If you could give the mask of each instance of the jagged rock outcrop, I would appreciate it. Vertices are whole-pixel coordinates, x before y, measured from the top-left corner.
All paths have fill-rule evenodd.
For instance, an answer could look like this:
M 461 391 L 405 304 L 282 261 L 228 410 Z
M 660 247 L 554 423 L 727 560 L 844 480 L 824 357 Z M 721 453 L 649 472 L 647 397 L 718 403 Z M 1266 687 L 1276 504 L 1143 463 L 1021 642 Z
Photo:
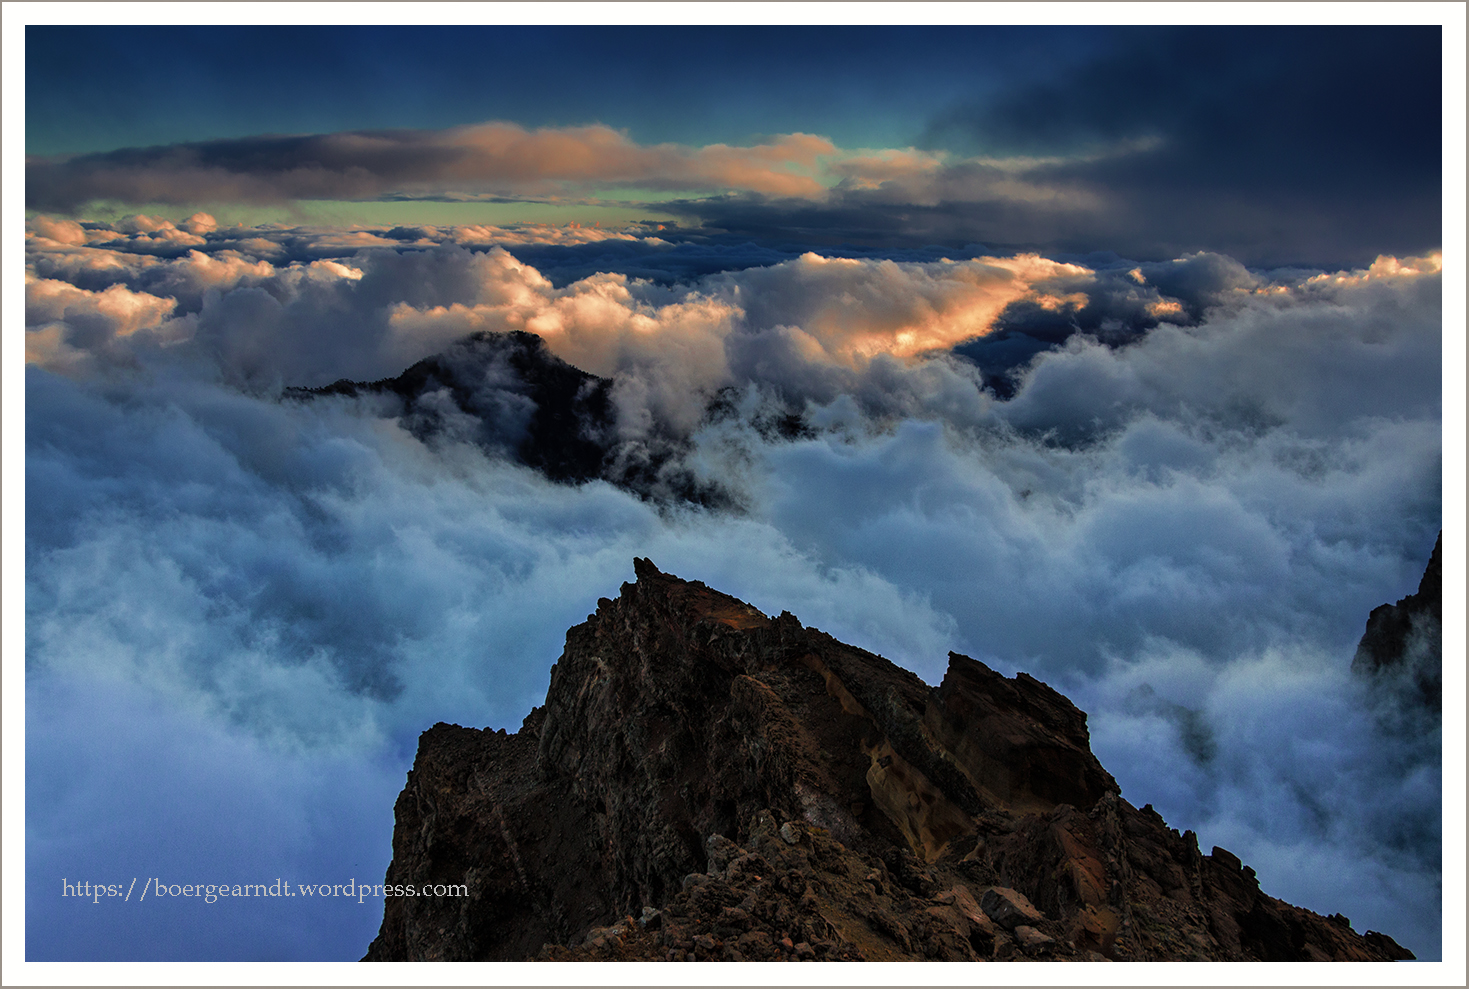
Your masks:
M 1134 809 L 1090 751 L 1085 716 L 1061 694 L 1023 673 L 1011 680 L 957 653 L 939 687 L 784 615 L 774 618 L 698 582 L 684 582 L 639 559 L 636 579 L 569 633 L 545 700 L 514 734 L 437 724 L 425 734 L 399 801 L 387 885 L 464 884 L 468 897 L 392 897 L 365 960 L 663 959 L 794 960 L 1385 960 L 1412 956 L 1384 934 L 1355 934 L 1345 917 L 1321 917 L 1262 893 L 1252 871 L 1223 848 L 1202 855 L 1192 833 L 1173 830 L 1149 807 Z
M 1411 702 L 1432 712 L 1441 711 L 1442 671 L 1442 536 L 1441 532 L 1417 590 L 1394 604 L 1383 604 L 1371 612 L 1352 664 L 1354 673 L 1387 682 Z

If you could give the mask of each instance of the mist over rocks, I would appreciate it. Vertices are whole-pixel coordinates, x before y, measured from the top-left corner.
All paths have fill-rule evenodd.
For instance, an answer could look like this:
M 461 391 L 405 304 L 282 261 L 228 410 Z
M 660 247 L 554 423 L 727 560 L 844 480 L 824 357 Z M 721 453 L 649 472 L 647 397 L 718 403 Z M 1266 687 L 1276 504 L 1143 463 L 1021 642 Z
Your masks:
M 683 582 L 639 558 L 635 582 L 569 632 L 546 698 L 513 735 L 440 723 L 425 733 L 397 807 L 392 860 L 384 884 L 464 884 L 467 898 L 391 898 L 364 961 L 486 960 L 1394 960 L 1413 956 L 1385 934 L 1358 935 L 1345 917 L 1312 914 L 1262 893 L 1253 870 L 1223 848 L 1202 856 L 1195 835 L 1170 829 L 1151 806 L 1134 809 L 1089 750 L 1085 715 L 1050 687 L 1022 673 L 1010 679 L 955 653 L 937 689 L 876 655 L 846 645 L 784 613 L 775 619 L 700 582 Z

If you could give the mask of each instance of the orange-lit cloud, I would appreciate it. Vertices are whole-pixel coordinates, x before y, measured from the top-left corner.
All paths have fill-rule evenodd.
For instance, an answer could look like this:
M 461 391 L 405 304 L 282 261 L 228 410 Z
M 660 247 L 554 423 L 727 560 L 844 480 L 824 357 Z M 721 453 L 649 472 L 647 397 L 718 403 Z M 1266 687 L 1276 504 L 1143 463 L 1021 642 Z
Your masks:
M 536 271 L 498 248 L 476 261 L 481 278 L 478 300 L 421 308 L 399 304 L 389 318 L 395 334 L 421 348 L 428 337 L 437 345 L 470 332 L 524 329 L 542 336 L 559 356 L 595 374 L 615 374 L 634 350 L 650 359 L 666 348 L 707 351 L 704 363 L 718 373 L 723 364 L 722 340 L 733 333 L 798 332 L 810 357 L 825 363 L 856 366 L 880 354 L 907 359 L 989 333 L 997 316 L 1013 301 L 1032 295 L 1034 284 L 1064 276 L 1083 277 L 1089 269 L 1029 255 L 921 264 L 835 258 L 809 254 L 790 262 L 722 277 L 659 305 L 651 305 L 632 290 L 625 275 L 600 273 L 557 290 Z M 1078 305 L 1085 296 L 1038 297 L 1043 305 Z
M 1307 285 L 1356 285 L 1376 280 L 1410 278 L 1439 273 L 1442 269 L 1442 253 L 1435 252 L 1425 256 L 1399 258 L 1387 255 L 1379 255 L 1367 270 L 1319 274 L 1309 279 Z
M 630 184 L 653 188 L 701 188 L 733 189 L 779 196 L 816 196 L 824 191 L 820 183 L 791 169 L 814 167 L 818 156 L 837 152 L 827 140 L 804 134 L 785 135 L 763 145 L 740 147 L 718 144 L 697 148 L 672 144 L 642 147 L 620 132 L 601 125 L 529 131 L 515 124 L 491 123 L 443 132 L 432 139 L 431 146 L 455 153 L 442 177 L 470 183 L 499 182 L 542 191 L 566 182 Z
M 141 329 L 155 327 L 174 309 L 175 300 L 132 291 L 121 285 L 114 285 L 101 292 L 91 292 L 57 280 L 36 278 L 28 275 L 25 283 L 26 299 L 26 321 L 28 325 L 42 324 L 80 313 L 101 315 L 109 322 L 109 333 L 121 336 L 129 335 Z
M 558 289 L 532 268 L 499 249 L 475 257 L 477 298 L 437 306 L 394 305 L 389 314 L 387 347 L 402 365 L 470 332 L 524 330 L 541 336 L 559 357 L 594 374 L 616 376 L 620 426 L 635 432 L 659 421 L 684 431 L 694 429 L 713 390 L 753 378 L 789 375 L 809 380 L 852 381 L 874 372 L 909 379 L 912 389 L 933 391 L 944 387 L 920 358 L 991 331 L 999 314 L 1014 301 L 1034 295 L 1039 283 L 1090 276 L 1089 269 L 1029 255 L 920 264 L 824 257 L 811 253 L 789 262 L 709 278 L 690 288 L 664 293 L 615 273 L 596 274 Z M 1073 294 L 1054 303 L 1075 306 L 1082 297 Z
M 65 370 L 86 360 L 91 354 L 109 349 L 113 341 L 142 331 L 158 329 L 175 309 L 175 300 L 133 291 L 120 284 L 115 284 L 100 292 L 89 291 L 58 280 L 38 278 L 28 272 L 25 281 L 26 361 L 59 370 Z
M 1152 316 L 1161 320 L 1167 320 L 1171 318 L 1183 316 L 1185 311 L 1181 303 L 1172 299 L 1162 299 L 1148 305 L 1145 310 Z
M 748 294 L 762 300 L 750 315 L 757 325 L 778 325 L 777 319 L 798 327 L 818 342 L 828 359 L 849 363 L 880 354 L 907 357 L 952 346 L 990 331 L 997 316 L 1010 304 L 1032 293 L 1032 285 L 1060 277 L 1090 274 L 1084 267 L 1056 262 L 1035 255 L 917 264 L 820 257 L 809 253 L 795 261 L 746 273 L 740 279 Z

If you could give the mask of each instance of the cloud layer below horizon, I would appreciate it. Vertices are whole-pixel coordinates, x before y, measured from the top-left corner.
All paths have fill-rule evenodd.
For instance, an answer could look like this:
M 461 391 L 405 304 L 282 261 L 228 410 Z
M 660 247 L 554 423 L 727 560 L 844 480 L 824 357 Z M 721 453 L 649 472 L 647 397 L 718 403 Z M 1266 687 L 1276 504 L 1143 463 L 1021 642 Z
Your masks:
M 1348 670 L 1367 612 L 1414 589 L 1441 522 L 1439 259 L 1389 256 L 1352 271 L 1258 270 L 1218 254 L 1086 264 L 1034 255 L 839 257 L 793 250 L 780 256 L 641 233 L 564 228 L 228 229 L 202 213 L 185 220 L 30 220 L 27 261 L 27 455 L 28 957 L 356 958 L 376 930 L 381 904 L 249 909 L 77 912 L 52 893 L 61 876 L 159 875 L 174 881 L 379 881 L 390 853 L 391 807 L 421 730 L 440 720 L 513 729 L 543 694 L 565 631 L 630 576 L 635 555 L 883 654 L 936 683 L 949 648 L 1052 682 L 1090 714 L 1094 748 L 1131 800 L 1242 855 L 1273 895 L 1389 933 L 1424 957 L 1438 953 L 1440 769 L 1435 725 L 1374 700 Z M 723 511 L 641 499 L 603 482 L 559 486 L 450 432 L 423 441 L 367 399 L 281 401 L 282 387 L 389 377 L 468 332 L 536 331 L 567 362 L 613 379 L 617 427 L 625 442 L 653 445 L 732 497 Z M 793 437 L 767 427 L 791 413 L 808 427 Z

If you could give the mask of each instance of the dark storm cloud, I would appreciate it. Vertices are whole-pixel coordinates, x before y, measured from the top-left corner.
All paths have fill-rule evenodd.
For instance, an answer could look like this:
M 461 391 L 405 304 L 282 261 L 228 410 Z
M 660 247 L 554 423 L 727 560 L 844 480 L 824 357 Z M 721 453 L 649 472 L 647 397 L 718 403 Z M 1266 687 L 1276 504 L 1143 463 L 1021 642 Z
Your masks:
M 1157 258 L 1201 250 L 1219 250 L 1249 264 L 1363 264 L 1377 253 L 1414 253 L 1438 246 L 1440 237 L 1442 39 L 1439 27 L 1263 27 L 1139 29 L 1119 35 L 1119 51 L 1075 66 L 1058 77 L 1001 94 L 990 102 L 952 108 L 929 123 L 929 144 L 1003 155 L 1069 155 L 1127 140 L 1154 142 L 1135 154 L 1041 165 L 1031 173 L 1036 181 L 1101 189 L 1113 203 L 1104 217 L 1109 237 L 1093 242 L 1135 257 Z M 1052 243 L 1065 249 L 1100 230 L 1083 227 Z
M 1441 162 L 1441 29 L 1435 26 L 1324 26 L 1316 27 L 1205 27 L 1141 28 L 1116 35 L 1117 49 L 1045 80 L 1002 93 L 984 104 L 956 107 L 930 121 L 926 144 L 994 155 L 1068 155 L 1126 140 L 1157 140 L 1153 154 L 1126 162 L 1104 159 L 1080 168 L 1120 181 L 1122 172 L 1134 173 L 1134 189 L 1166 178 L 1171 186 L 1298 194 L 1375 192 L 1384 184 L 1437 194 Z M 1078 167 L 1063 162 L 1052 166 L 1066 172 Z
M 303 198 L 373 198 L 395 182 L 443 173 L 457 157 L 451 149 L 426 146 L 421 132 L 401 131 L 346 135 L 268 136 L 146 148 L 130 148 L 60 160 L 34 159 L 27 162 L 27 207 L 69 210 L 91 200 L 182 203 L 216 200 L 271 203 Z
M 693 217 L 736 236 L 797 238 L 815 244 L 951 245 L 981 242 L 996 252 L 1088 253 L 1103 247 L 1137 259 L 1162 260 L 1200 251 L 1222 252 L 1249 266 L 1363 266 L 1380 253 L 1419 254 L 1441 244 L 1441 31 L 1436 27 L 1208 28 L 1124 29 L 1108 35 L 1112 47 L 1048 77 L 953 106 L 930 121 L 922 143 L 933 155 L 865 161 L 821 199 L 745 195 L 659 204 L 668 212 Z

